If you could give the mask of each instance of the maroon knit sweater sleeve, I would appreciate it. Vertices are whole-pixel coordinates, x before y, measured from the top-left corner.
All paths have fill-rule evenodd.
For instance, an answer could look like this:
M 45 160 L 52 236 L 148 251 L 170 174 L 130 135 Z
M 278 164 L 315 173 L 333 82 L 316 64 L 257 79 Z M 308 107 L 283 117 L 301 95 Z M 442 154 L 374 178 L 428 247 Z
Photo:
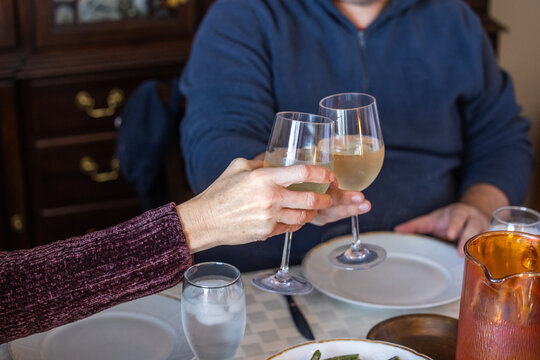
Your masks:
M 180 282 L 184 271 L 191 265 L 192 260 L 175 206 L 171 203 L 143 214 L 119 225 L 83 236 L 71 238 L 31 249 L 11 252 L 0 252 L 0 343 L 50 329 L 91 315 L 114 305 L 164 290 Z

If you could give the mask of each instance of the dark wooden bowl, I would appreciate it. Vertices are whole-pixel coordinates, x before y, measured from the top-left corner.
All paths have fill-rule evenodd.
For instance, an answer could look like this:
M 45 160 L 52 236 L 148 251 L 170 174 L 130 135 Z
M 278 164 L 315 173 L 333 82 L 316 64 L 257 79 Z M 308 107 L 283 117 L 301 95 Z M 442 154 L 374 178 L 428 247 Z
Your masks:
M 367 339 L 386 341 L 402 345 L 408 347 L 428 356 L 435 360 L 455 360 L 458 320 L 450 317 L 433 314 L 408 314 L 387 319 L 375 325 L 367 334 Z

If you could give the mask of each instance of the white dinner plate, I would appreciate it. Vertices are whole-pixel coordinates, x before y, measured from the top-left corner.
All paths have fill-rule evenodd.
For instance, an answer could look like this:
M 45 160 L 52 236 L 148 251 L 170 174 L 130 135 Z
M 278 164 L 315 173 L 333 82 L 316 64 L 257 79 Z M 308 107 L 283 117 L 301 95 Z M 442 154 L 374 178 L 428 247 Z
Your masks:
M 360 235 L 363 242 L 382 246 L 387 252 L 387 259 L 380 264 L 368 270 L 342 270 L 331 265 L 327 258 L 330 251 L 337 246 L 351 243 L 351 236 L 338 237 L 315 247 L 307 254 L 302 264 L 304 274 L 315 288 L 329 296 L 346 302 L 373 307 L 399 309 L 417 309 L 438 306 L 458 300 L 461 294 L 464 259 L 458 255 L 455 247 L 447 243 L 426 236 L 394 233 L 390 232 L 371 232 Z
M 193 356 L 183 332 L 181 319 L 180 300 L 171 296 L 160 294 L 156 294 L 118 305 L 81 320 L 55 328 L 49 331 L 36 334 L 10 342 L 7 347 L 13 360 L 93 360 L 104 359 L 127 360 L 156 360 L 189 359 Z
M 359 339 L 332 339 L 334 340 L 314 341 L 294 346 L 284 350 L 268 358 L 267 360 L 310 360 L 316 350 L 321 351 L 321 360 L 330 357 L 354 354 L 358 354 L 362 360 L 388 360 L 394 356 L 398 356 L 400 360 L 425 360 L 430 358 L 413 350 L 400 345 L 385 342 Z

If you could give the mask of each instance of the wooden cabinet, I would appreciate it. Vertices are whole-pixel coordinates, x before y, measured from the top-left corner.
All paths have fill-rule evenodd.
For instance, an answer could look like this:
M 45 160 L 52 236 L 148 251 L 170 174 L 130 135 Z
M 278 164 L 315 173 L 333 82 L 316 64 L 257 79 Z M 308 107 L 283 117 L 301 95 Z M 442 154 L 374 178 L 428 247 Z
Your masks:
M 194 0 L 139 1 L 79 0 L 3 0 L 0 4 L 0 122 L 1 169 L 0 250 L 29 247 L 107 227 L 139 214 L 141 210 L 140 201 L 122 177 L 114 152 L 116 136 L 115 122 L 126 100 L 138 85 L 151 78 L 167 79 L 179 75 L 188 55 L 194 33 L 209 2 Z
M 179 64 L 155 69 L 140 67 L 121 71 L 46 77 L 21 80 L 21 116 L 25 124 L 27 162 L 34 165 L 27 168 L 28 192 L 32 199 L 31 206 L 33 236 L 35 244 L 42 244 L 64 237 L 106 227 L 136 215 L 141 209 L 136 195 L 122 178 L 114 152 L 116 135 L 115 122 L 127 97 L 138 84 L 151 77 L 178 75 Z
M 0 163 L 2 174 L 0 181 L 0 250 L 30 247 L 116 224 L 141 212 L 140 201 L 120 175 L 114 156 L 114 146 L 116 137 L 115 122 L 126 100 L 137 85 L 150 78 L 168 78 L 179 75 L 188 56 L 195 29 L 213 0 L 0 0 Z M 177 201 L 190 195 L 186 184 L 182 178 L 182 169 L 180 165 L 173 171 L 177 187 L 170 192 Z M 487 15 L 487 1 L 469 0 L 470 4 L 482 17 L 486 26 L 493 24 Z M 490 27 L 488 32 L 494 41 L 501 27 Z M 182 159 L 176 154 L 169 162 L 181 165 Z

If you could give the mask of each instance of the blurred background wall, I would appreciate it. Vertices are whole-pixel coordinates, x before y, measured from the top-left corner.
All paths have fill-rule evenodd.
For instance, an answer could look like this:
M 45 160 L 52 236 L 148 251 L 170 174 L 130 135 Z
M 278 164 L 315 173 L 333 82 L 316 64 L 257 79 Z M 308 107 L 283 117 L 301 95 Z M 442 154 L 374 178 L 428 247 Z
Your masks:
M 536 158 L 535 172 L 530 187 L 526 205 L 540 210 L 540 83 L 540 22 L 538 18 L 540 11 L 540 0 L 491 0 L 491 16 L 506 27 L 507 31 L 502 33 L 499 40 L 499 61 L 501 66 L 510 73 L 514 81 L 518 101 L 523 109 L 523 114 L 531 120 L 532 126 L 530 133 L 535 150 Z

